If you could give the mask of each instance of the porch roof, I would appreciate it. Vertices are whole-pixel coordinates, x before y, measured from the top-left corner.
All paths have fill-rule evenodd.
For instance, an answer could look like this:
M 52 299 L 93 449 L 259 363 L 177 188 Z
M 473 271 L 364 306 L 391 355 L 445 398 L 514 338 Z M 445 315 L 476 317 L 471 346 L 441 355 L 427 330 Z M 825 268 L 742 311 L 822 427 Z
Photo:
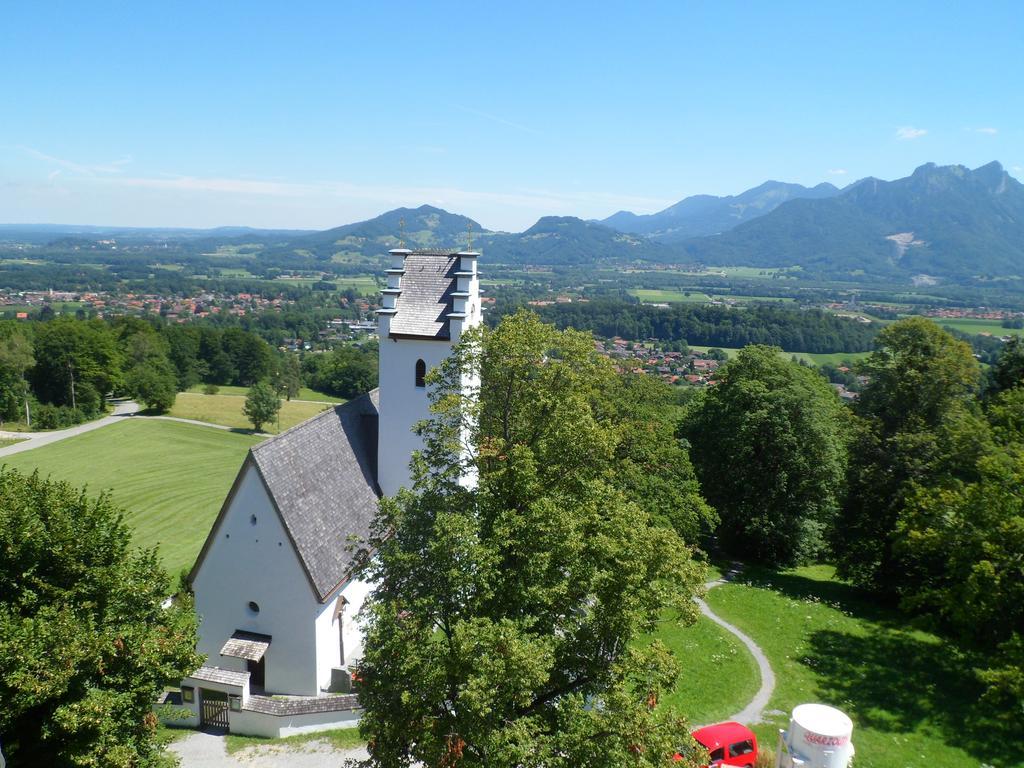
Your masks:
M 259 661 L 265 654 L 273 638 L 268 635 L 236 630 L 220 650 L 220 655 L 239 658 L 251 661 Z

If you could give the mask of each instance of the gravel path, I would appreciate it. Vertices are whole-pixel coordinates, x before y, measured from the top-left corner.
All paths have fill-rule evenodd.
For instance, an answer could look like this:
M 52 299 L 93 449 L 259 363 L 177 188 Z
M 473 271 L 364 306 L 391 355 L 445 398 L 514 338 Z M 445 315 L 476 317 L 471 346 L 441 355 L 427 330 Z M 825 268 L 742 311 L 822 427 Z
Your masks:
M 716 623 L 738 638 L 746 647 L 754 658 L 760 672 L 761 686 L 757 693 L 744 709 L 728 718 L 744 724 L 753 725 L 762 721 L 764 710 L 775 688 L 775 676 L 766 656 L 758 645 L 748 636 L 739 629 L 713 613 L 704 600 L 696 599 L 702 613 Z M 709 582 L 705 586 L 710 589 L 733 580 L 739 572 L 739 568 L 733 568 L 721 579 Z
M 328 742 L 314 740 L 298 744 L 274 744 L 249 747 L 228 756 L 226 750 L 224 736 L 200 731 L 196 731 L 170 745 L 169 750 L 179 756 L 181 768 L 342 768 L 347 760 L 365 759 L 369 756 L 364 748 L 341 750 L 334 749 Z

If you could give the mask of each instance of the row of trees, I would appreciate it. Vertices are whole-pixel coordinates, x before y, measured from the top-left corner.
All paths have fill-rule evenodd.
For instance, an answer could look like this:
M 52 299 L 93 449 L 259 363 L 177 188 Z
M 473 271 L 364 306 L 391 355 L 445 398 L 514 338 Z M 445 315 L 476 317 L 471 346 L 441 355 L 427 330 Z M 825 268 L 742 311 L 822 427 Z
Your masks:
M 1018 339 L 1007 344 L 989 376 L 984 378 L 970 347 L 924 317 L 897 321 L 878 334 L 876 350 L 857 368 L 868 379 L 852 410 L 842 406 L 822 375 L 783 358 L 775 348 L 748 347 L 721 371 L 718 384 L 690 402 L 679 429 L 691 446 L 692 457 L 703 491 L 720 516 L 719 540 L 727 550 L 779 566 L 826 558 L 837 562 L 840 576 L 931 621 L 935 627 L 984 652 L 990 661 L 981 677 L 990 685 L 990 698 L 1020 702 L 1024 696 L 1024 634 L 1024 504 L 1019 491 L 1024 475 L 1024 346 Z
M 272 381 L 278 390 L 292 397 L 299 390 L 301 373 L 297 359 L 279 355 L 258 335 L 233 326 L 225 329 L 205 326 L 167 324 L 157 319 L 121 317 L 109 322 L 97 319 L 85 320 L 61 317 L 47 322 L 24 323 L 0 322 L 0 419 L 9 420 L 30 417 L 41 427 L 63 426 L 93 417 L 103 410 L 103 398 L 109 394 L 126 394 L 137 398 L 154 410 L 168 410 L 173 404 L 176 393 L 200 382 L 248 386 L 260 381 Z
M 654 338 L 664 341 L 683 341 L 697 345 L 738 348 L 752 344 L 775 345 L 792 352 L 850 352 L 870 350 L 876 331 L 875 327 L 818 310 L 802 310 L 767 304 L 738 308 L 673 304 L 666 308 L 622 301 L 595 300 L 588 302 L 561 303 L 542 308 L 540 316 L 562 328 L 570 327 L 591 332 L 606 338 L 618 336 L 626 339 L 639 340 Z

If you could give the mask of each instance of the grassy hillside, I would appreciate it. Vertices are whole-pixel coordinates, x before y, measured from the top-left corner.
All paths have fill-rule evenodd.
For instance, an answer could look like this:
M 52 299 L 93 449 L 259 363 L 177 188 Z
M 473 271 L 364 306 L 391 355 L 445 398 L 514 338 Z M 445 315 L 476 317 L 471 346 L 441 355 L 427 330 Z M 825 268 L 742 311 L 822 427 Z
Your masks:
M 109 490 L 116 503 L 127 510 L 126 520 L 134 531 L 136 544 L 147 547 L 159 545 L 164 564 L 172 574 L 191 566 L 225 497 L 249 447 L 260 441 L 257 437 L 164 420 L 128 419 L 122 422 L 49 445 L 0 459 L 1 463 L 28 473 L 37 469 L 43 474 L 87 488 L 90 495 Z
M 777 573 L 750 569 L 748 583 L 727 584 L 710 591 L 708 601 L 713 611 L 748 634 L 766 653 L 779 682 L 768 706 L 770 719 L 755 729 L 762 743 L 775 749 L 778 728 L 787 726 L 790 710 L 799 703 L 822 702 L 842 708 L 854 721 L 853 737 L 858 768 L 957 768 L 986 765 L 1004 768 L 1023 765 L 1024 731 L 1018 717 L 997 721 L 985 714 L 977 704 L 981 690 L 973 674 L 973 658 L 933 635 L 908 626 L 904 615 L 884 609 L 861 592 L 835 580 L 831 567 L 816 566 Z

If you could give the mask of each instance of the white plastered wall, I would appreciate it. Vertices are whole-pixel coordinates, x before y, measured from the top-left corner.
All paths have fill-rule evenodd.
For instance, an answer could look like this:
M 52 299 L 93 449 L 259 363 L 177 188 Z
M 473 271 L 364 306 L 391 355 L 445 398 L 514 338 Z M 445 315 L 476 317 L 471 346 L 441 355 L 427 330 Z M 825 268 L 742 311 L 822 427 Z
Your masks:
M 428 372 L 448 356 L 452 346 L 449 340 L 394 339 L 382 337 L 379 342 L 379 425 L 378 448 L 378 482 L 385 495 L 392 496 L 402 487 L 411 487 L 409 464 L 412 453 L 422 447 L 421 439 L 412 431 L 415 424 L 430 417 L 428 387 L 415 387 L 415 369 L 417 360 L 424 360 Z
M 331 681 L 331 670 L 335 667 L 348 667 L 356 663 L 362 656 L 363 642 L 363 632 L 356 617 L 371 587 L 366 581 L 350 580 L 322 606 L 316 621 L 317 665 L 317 676 L 321 689 L 326 689 Z M 340 659 L 339 624 L 336 616 L 339 596 L 346 600 L 342 615 L 340 631 L 344 633 L 345 659 Z
M 318 691 L 315 622 L 323 607 L 316 598 L 283 526 L 253 463 L 250 459 L 244 466 L 241 480 L 194 580 L 196 611 L 200 618 L 198 651 L 207 656 L 206 665 L 245 672 L 246 664 L 240 659 L 219 656 L 220 648 L 236 629 L 271 635 L 272 640 L 266 654 L 266 691 L 273 693 L 314 696 Z M 261 610 L 256 614 L 247 607 L 250 601 L 257 603 Z

